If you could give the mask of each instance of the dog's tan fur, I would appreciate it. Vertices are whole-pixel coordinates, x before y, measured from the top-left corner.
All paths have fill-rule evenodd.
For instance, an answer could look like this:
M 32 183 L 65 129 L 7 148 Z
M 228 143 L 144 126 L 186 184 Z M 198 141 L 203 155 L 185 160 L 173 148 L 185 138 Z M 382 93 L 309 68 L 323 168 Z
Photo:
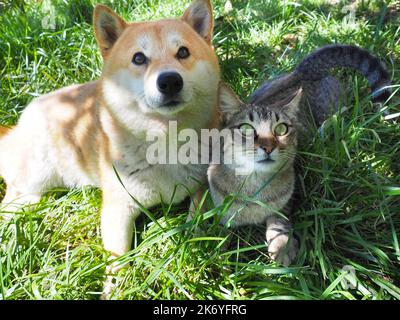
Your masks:
M 61 89 L 34 100 L 24 111 L 17 126 L 11 130 L 0 128 L 0 173 L 6 181 L 7 189 L 2 211 L 16 211 L 20 205 L 37 202 L 42 194 L 51 188 L 59 186 L 72 187 L 86 185 L 98 185 L 103 191 L 101 227 L 104 246 L 116 256 L 123 254 L 130 249 L 133 223 L 140 211 L 138 205 L 133 201 L 119 181 L 114 171 L 114 166 L 129 192 L 146 207 L 156 205 L 162 198 L 169 201 L 176 185 L 183 184 L 194 192 L 198 185 L 193 178 L 206 181 L 206 170 L 205 166 L 187 165 L 154 165 L 149 167 L 145 160 L 144 153 L 148 145 L 145 139 L 151 129 L 168 135 L 168 120 L 177 120 L 178 130 L 185 128 L 210 128 L 218 126 L 218 96 L 219 66 L 211 43 L 213 23 L 211 3 L 207 0 L 194 0 L 182 18 L 139 23 L 127 23 L 107 7 L 98 4 L 94 13 L 94 27 L 97 41 L 104 59 L 104 66 L 101 78 L 97 81 Z M 183 103 L 172 113 L 158 106 L 157 94 L 152 87 L 153 79 L 163 69 L 176 70 L 186 80 L 182 93 Z M 144 51 L 150 60 L 146 67 L 133 65 L 132 58 L 136 51 Z M 181 45 L 190 49 L 190 58 L 178 61 L 175 54 Z M 186 188 L 178 188 L 173 201 L 181 201 L 188 195 Z
M 0 125 L 0 137 L 5 135 L 10 132 L 10 129 L 6 127 L 1 127 Z

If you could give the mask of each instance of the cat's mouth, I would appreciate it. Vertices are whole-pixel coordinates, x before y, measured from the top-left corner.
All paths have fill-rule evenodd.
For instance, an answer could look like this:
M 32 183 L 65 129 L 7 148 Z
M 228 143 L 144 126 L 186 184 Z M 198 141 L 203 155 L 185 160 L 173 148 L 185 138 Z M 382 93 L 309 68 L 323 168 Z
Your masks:
M 272 159 L 268 156 L 268 157 L 261 160 L 256 161 L 259 163 L 272 163 L 276 161 Z

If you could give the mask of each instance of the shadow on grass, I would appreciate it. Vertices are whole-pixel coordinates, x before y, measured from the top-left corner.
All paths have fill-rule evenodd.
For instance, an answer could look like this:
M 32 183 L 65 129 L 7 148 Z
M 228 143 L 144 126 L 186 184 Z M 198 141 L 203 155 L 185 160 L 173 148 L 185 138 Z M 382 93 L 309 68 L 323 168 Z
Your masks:
M 320 4 L 314 1 L 303 1 L 297 4 L 282 5 L 281 2 L 254 0 L 249 2 L 233 1 L 234 11 L 216 17 L 215 31 L 216 37 L 215 45 L 220 62 L 223 79 L 231 85 L 242 98 L 246 97 L 267 79 L 286 72 L 290 72 L 297 63 L 305 56 L 317 48 L 327 44 L 331 44 L 337 42 L 349 44 L 357 44 L 369 50 L 384 60 L 389 67 L 395 67 L 392 62 L 394 58 L 390 55 L 395 44 L 384 42 L 385 37 L 376 36 L 385 26 L 389 28 L 396 28 L 392 21 L 399 18 L 393 14 L 393 10 L 384 5 L 375 9 L 372 4 L 363 2 L 357 10 L 357 17 L 361 19 L 365 18 L 369 21 L 375 21 L 376 25 L 374 32 L 358 35 L 357 43 L 351 33 L 347 35 L 338 35 L 337 39 L 314 27 L 304 40 L 299 41 L 298 36 L 291 30 L 291 26 L 298 26 L 303 21 L 310 24 L 310 20 L 317 22 L 320 15 L 341 21 L 347 16 L 347 11 L 342 12 L 343 7 L 347 5 L 352 1 L 342 1 L 339 5 L 326 3 Z M 240 34 L 250 34 L 253 29 L 266 24 L 272 28 L 276 24 L 284 21 L 288 26 L 288 30 L 283 29 L 282 38 L 279 45 L 267 46 L 268 39 L 261 39 L 257 42 L 244 39 Z M 250 8 L 250 16 L 242 16 L 240 11 Z M 345 70 L 343 78 L 351 80 L 347 73 L 355 74 Z

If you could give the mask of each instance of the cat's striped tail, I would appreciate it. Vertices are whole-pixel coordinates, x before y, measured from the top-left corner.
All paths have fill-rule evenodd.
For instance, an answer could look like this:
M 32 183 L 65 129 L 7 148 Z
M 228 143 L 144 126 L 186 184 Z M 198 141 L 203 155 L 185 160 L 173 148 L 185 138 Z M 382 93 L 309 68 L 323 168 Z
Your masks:
M 348 45 L 335 44 L 325 46 L 316 50 L 304 58 L 295 69 L 294 74 L 302 80 L 318 80 L 328 75 L 331 69 L 341 67 L 355 69 L 367 78 L 371 89 L 373 102 L 384 101 L 390 96 L 391 90 L 386 86 L 390 86 L 391 82 L 389 74 L 383 62 L 366 50 L 356 46 Z

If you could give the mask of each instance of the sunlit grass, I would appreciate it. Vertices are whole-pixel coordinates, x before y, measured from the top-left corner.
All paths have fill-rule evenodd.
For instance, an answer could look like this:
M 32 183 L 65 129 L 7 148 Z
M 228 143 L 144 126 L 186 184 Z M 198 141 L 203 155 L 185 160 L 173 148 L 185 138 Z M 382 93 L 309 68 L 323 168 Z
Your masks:
M 346 93 L 342 105 L 349 109 L 330 117 L 306 149 L 301 151 L 297 167 L 299 197 L 293 215 L 294 227 L 301 240 L 298 260 L 289 268 L 278 266 L 268 259 L 262 237 L 263 227 L 224 230 L 215 223 L 216 210 L 195 217 L 192 222 L 186 223 L 187 205 L 183 204 L 169 208 L 168 203 L 151 211 L 152 218 L 143 214 L 137 222 L 132 251 L 119 259 L 130 264 L 120 275 L 117 282 L 119 298 L 130 299 L 400 299 L 400 251 L 399 247 L 400 215 L 400 125 L 396 121 L 387 121 L 369 102 L 366 81 L 352 72 L 339 72 Z M 384 60 L 392 76 L 394 84 L 400 84 L 400 23 L 396 1 L 388 1 L 385 7 L 381 1 L 362 1 L 356 9 L 356 23 L 348 23 L 342 10 L 344 2 L 332 6 L 328 1 L 300 1 L 296 2 L 251 0 L 247 1 L 232 1 L 233 11 L 225 12 L 225 1 L 214 1 L 216 20 L 214 41 L 224 78 L 244 100 L 264 80 L 292 69 L 302 57 L 317 47 L 336 42 L 356 44 L 369 49 Z M 102 248 L 99 229 L 101 194 L 99 190 L 87 187 L 80 190 L 57 190 L 46 195 L 35 210 L 27 208 L 10 222 L 0 221 L 0 298 L 7 299 L 97 299 L 102 288 L 103 276 L 108 255 Z M 66 85 L 94 80 L 101 74 L 101 61 L 91 27 L 91 12 L 96 1 L 59 1 L 56 7 L 55 29 L 44 29 L 41 22 L 46 13 L 42 3 L 31 0 L 20 6 L 11 3 L 0 8 L 0 123 L 9 125 L 15 123 L 28 102 L 35 97 Z M 148 20 L 181 14 L 190 1 L 105 1 L 127 20 Z M 349 288 L 343 280 L 345 266 L 354 268 L 357 285 Z M 386 105 L 389 112 L 398 112 L 400 102 L 398 93 Z M 204 232 L 200 235 L 193 231 L 199 223 Z

